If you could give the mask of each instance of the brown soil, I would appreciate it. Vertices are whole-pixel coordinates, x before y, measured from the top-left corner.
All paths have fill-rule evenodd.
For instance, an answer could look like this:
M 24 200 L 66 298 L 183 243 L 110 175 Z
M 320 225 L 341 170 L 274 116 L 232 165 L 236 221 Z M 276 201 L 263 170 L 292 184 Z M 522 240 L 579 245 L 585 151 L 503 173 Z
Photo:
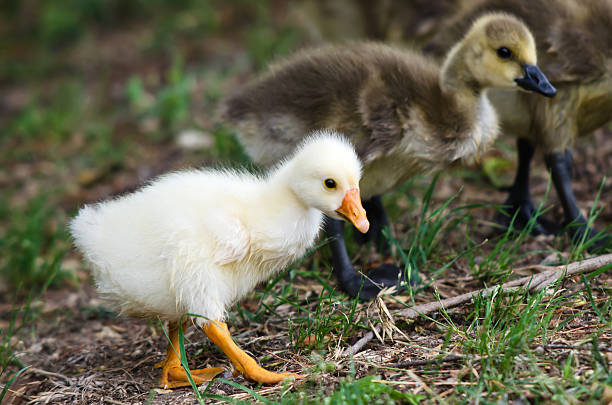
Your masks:
M 153 321 L 118 318 L 104 310 L 85 273 L 79 273 L 82 279 L 80 287 L 49 291 L 39 303 L 41 312 L 28 332 L 17 337 L 16 352 L 21 362 L 31 366 L 11 388 L 6 404 L 26 403 L 82 404 L 105 403 L 145 403 L 152 395 L 152 404 L 196 403 L 191 388 L 163 391 L 156 387 L 160 372 L 152 367 L 162 359 L 166 349 L 166 340 L 159 326 Z M 433 391 L 442 396 L 449 395 L 467 372 L 477 372 L 475 367 L 465 369 L 464 362 L 447 355 L 436 378 L 429 378 L 427 371 L 432 365 L 423 365 L 418 362 L 434 357 L 444 340 L 445 331 L 438 328 L 433 321 L 420 320 L 407 324 L 399 324 L 406 338 L 396 334 L 396 341 L 382 344 L 374 338 L 355 358 L 356 375 L 362 376 L 372 372 L 372 366 L 385 367 L 376 371 L 384 380 L 404 382 L 397 389 L 415 391 Z M 259 359 L 266 357 L 262 364 L 276 371 L 308 372 L 317 362 L 310 349 L 290 347 L 287 320 L 296 315 L 289 305 L 279 307 L 277 315 L 261 323 L 238 322 L 230 327 L 236 342 Z M 612 157 L 612 136 L 601 131 L 589 139 L 579 141 L 575 153 L 576 171 L 575 190 L 582 208 L 588 209 L 605 169 L 610 176 L 609 162 Z M 571 350 L 582 362 L 585 373 L 589 368 L 590 351 L 574 347 L 588 343 L 588 337 L 601 326 L 594 311 L 586 311 L 569 322 L 544 345 L 532 348 L 538 353 L 553 359 L 564 359 Z M 254 388 L 258 388 L 241 377 L 233 377 L 231 363 L 209 343 L 202 332 L 193 327 L 187 331 L 187 349 L 190 365 L 195 368 L 222 365 L 226 370 L 222 377 Z M 444 176 L 436 188 L 435 204 L 440 204 L 462 186 L 463 191 L 455 203 L 503 201 L 504 195 L 488 186 L 456 176 Z M 319 386 L 330 386 L 349 373 L 349 360 L 335 358 L 335 351 L 353 343 L 367 331 L 363 330 L 345 340 L 337 336 L 329 336 L 325 360 L 337 362 L 334 372 L 313 371 L 309 376 Z M 466 264 L 460 260 L 435 284 L 442 298 L 481 288 L 481 283 L 473 279 Z M 599 227 L 612 225 L 611 181 L 607 180 L 602 192 L 602 213 L 596 222 Z M 209 393 L 226 395 L 249 400 L 249 394 L 217 380 L 209 389 Z M 525 252 L 551 248 L 552 237 L 531 237 L 521 249 Z M 295 286 L 305 297 L 321 290 L 320 283 L 299 277 Z M 586 302 L 560 310 L 552 322 L 559 323 L 589 306 Z M 533 179 L 537 197 L 544 192 L 547 176 L 539 164 Z M 450 311 L 453 322 L 461 325 L 472 308 L 469 304 Z M 260 394 L 279 394 L 285 387 L 278 385 L 256 389 Z M 408 213 L 396 224 L 396 234 L 409 225 L 414 213 Z M 601 347 L 612 349 L 612 335 L 606 331 L 598 340 Z M 580 277 L 565 282 L 564 293 L 580 287 Z M 416 297 L 417 303 L 433 300 L 432 290 L 428 289 Z M 538 263 L 546 254 L 529 256 L 517 265 Z M 603 274 L 596 281 L 597 286 L 609 286 L 610 274 Z M 491 218 L 492 212 L 489 208 L 474 212 L 477 218 Z M 260 302 L 250 297 L 240 304 L 252 310 Z M 448 236 L 448 246 L 458 243 L 462 236 L 459 232 Z M 451 353 L 461 354 L 459 339 L 453 339 L 457 345 L 446 349 Z M 596 301 L 609 299 L 600 289 L 594 289 L 599 295 L 594 297 Z M 384 299 L 390 310 L 401 307 L 389 299 Z M 8 314 L 11 304 L 3 304 L 0 313 Z M 69 264 L 81 269 L 77 258 L 71 258 Z M 368 304 L 360 304 L 359 311 L 366 313 Z M 299 389 L 303 381 L 290 384 L 293 389 Z M 561 215 L 556 206 L 549 217 Z M 483 238 L 488 235 L 484 225 Z

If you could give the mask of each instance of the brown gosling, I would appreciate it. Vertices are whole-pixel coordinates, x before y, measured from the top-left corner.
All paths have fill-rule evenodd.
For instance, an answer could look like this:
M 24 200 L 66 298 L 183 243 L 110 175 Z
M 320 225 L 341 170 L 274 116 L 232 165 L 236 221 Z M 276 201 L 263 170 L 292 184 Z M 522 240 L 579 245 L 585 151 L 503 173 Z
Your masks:
M 537 59 L 534 38 L 524 23 L 512 15 L 501 13 L 489 13 L 476 20 L 467 33 L 449 51 L 442 65 L 420 53 L 376 43 L 354 43 L 342 46 L 331 46 L 300 52 L 287 60 L 271 67 L 270 71 L 225 101 L 221 116 L 236 127 L 240 139 L 250 157 L 258 164 L 271 165 L 286 155 L 301 141 L 303 134 L 321 128 L 330 128 L 344 133 L 354 145 L 365 167 L 360 185 L 364 199 L 373 198 L 394 188 L 416 174 L 443 169 L 455 163 L 468 163 L 479 157 L 499 134 L 497 115 L 486 95 L 487 88 L 516 89 L 520 87 L 553 97 L 555 90 L 536 66 Z M 335 260 L 339 254 L 344 258 L 341 262 L 335 261 L 334 268 L 349 294 L 367 298 L 377 294 L 379 287 L 360 281 L 345 253 L 339 233 L 328 229 L 336 237 L 332 243 Z M 395 268 L 381 277 L 382 284 L 397 284 L 399 270 Z M 382 226 L 387 218 L 381 218 Z
M 570 150 L 575 138 L 589 134 L 612 120 L 612 3 L 608 0 L 532 0 L 528 2 L 520 0 L 484 0 L 464 3 L 464 7 L 451 19 L 439 25 L 439 33 L 426 48 L 427 52 L 442 57 L 453 45 L 455 37 L 468 30 L 471 22 L 480 15 L 496 10 L 515 14 L 523 19 L 535 35 L 540 65 L 559 92 L 553 101 L 527 93 L 495 90 L 490 92 L 489 96 L 499 115 L 504 132 L 517 137 L 519 163 L 515 180 L 506 203 L 514 212 L 519 211 L 515 226 L 524 227 L 535 211 L 529 188 L 529 167 L 536 148 L 542 150 L 561 204 L 564 210 L 565 222 L 560 225 L 574 224 L 568 229 L 574 237 L 591 239 L 591 246 L 595 248 L 606 244 L 609 238 L 595 239 L 596 232 L 589 227 L 577 204 L 571 185 L 572 161 Z M 558 232 L 559 225 L 540 218 L 534 224 L 533 234 Z

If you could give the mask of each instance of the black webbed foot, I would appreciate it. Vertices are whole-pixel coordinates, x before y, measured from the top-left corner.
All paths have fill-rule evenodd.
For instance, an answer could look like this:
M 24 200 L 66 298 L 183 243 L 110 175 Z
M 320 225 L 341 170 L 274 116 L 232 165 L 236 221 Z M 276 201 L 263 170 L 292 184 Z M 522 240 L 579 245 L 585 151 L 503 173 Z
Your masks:
M 588 226 L 586 219 L 580 215 L 580 218 L 576 220 L 566 224 L 565 228 L 572 240 L 573 244 L 585 243 L 587 251 L 594 253 L 603 253 L 612 249 L 612 239 L 611 235 L 598 232 L 598 231 Z
M 494 221 L 507 229 L 512 224 L 514 229 L 519 231 L 526 228 L 531 218 L 535 216 L 536 210 L 530 196 L 529 181 L 530 164 L 536 150 L 529 140 L 522 138 L 518 138 L 517 143 L 518 165 L 514 182 L 510 188 L 508 197 L 505 202 L 505 213 L 500 212 L 495 217 Z M 531 235 L 547 235 L 556 233 L 560 230 L 550 221 L 540 215 L 535 221 L 531 230 Z M 516 217 L 513 223 L 511 222 L 516 212 Z
M 495 217 L 495 222 L 507 229 L 512 225 L 514 230 L 520 231 L 524 229 L 528 226 L 529 222 L 536 214 L 536 209 L 533 203 L 530 199 L 517 202 L 510 196 L 504 204 L 504 212 L 498 212 Z M 551 221 L 540 215 L 535 219 L 530 233 L 535 236 L 540 235 L 549 235 L 558 233 L 560 228 Z M 512 221 L 514 217 L 514 223 Z
M 398 293 L 404 289 L 403 284 L 400 282 L 403 275 L 403 270 L 393 264 L 385 263 L 380 266 L 369 270 L 365 275 L 355 272 L 354 277 L 345 279 L 342 287 L 352 298 L 357 296 L 362 300 L 370 300 L 376 297 L 383 288 L 396 287 L 395 293 Z
M 545 155 L 545 162 L 551 173 L 552 179 L 560 201 L 564 211 L 566 228 L 575 243 L 584 240 L 588 242 L 587 249 L 594 252 L 602 250 L 607 247 L 610 247 L 611 239 L 610 235 L 598 235 L 598 232 L 588 226 L 588 222 L 581 213 L 579 208 L 572 188 L 571 181 L 573 170 L 573 162 L 572 155 L 568 149 L 563 152 L 556 152 Z
M 330 239 L 330 247 L 332 251 L 332 264 L 333 270 L 337 277 L 341 288 L 352 297 L 358 297 L 363 300 L 369 300 L 375 297 L 383 288 L 397 286 L 397 293 L 401 289 L 400 276 L 403 276 L 403 271 L 395 265 L 386 263 L 367 272 L 365 276 L 355 270 L 346 250 L 346 246 L 342 233 L 344 226 L 343 221 L 327 218 L 325 227 L 327 234 Z

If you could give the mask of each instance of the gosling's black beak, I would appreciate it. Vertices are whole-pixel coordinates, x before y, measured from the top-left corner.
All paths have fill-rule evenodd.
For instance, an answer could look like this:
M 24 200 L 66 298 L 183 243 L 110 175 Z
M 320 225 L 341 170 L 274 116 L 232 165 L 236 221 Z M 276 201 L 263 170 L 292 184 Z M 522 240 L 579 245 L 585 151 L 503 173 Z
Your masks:
M 515 79 L 517 85 L 527 90 L 537 92 L 547 97 L 554 97 L 557 91 L 556 90 L 536 65 L 523 64 L 525 75 L 523 78 Z

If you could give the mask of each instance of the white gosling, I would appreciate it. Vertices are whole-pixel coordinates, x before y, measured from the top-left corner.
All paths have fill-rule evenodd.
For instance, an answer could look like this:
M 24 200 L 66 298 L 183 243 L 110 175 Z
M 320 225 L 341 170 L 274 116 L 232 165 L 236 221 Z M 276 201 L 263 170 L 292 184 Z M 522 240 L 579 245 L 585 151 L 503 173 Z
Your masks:
M 132 316 L 157 316 L 169 322 L 171 344 L 165 360 L 157 365 L 162 368 L 161 388 L 174 388 L 190 384 L 177 356 L 179 324 L 188 312 L 202 316 L 195 319 L 209 337 L 232 361 L 237 371 L 249 379 L 264 383 L 275 383 L 296 374 L 270 372 L 262 368 L 233 342 L 227 327 L 223 322 L 227 308 L 253 289 L 258 283 L 267 279 L 304 254 L 313 244 L 321 228 L 324 214 L 334 218 L 350 220 L 361 232 L 367 232 L 369 225 L 360 198 L 359 186 L 361 164 L 351 144 L 333 132 L 321 131 L 307 138 L 292 155 L 262 176 L 237 171 L 205 169 L 175 172 L 161 177 L 136 192 L 82 208 L 69 226 L 75 243 L 91 266 L 97 289 L 102 297 L 118 312 Z M 210 380 L 224 369 L 217 367 L 191 371 L 196 384 Z

